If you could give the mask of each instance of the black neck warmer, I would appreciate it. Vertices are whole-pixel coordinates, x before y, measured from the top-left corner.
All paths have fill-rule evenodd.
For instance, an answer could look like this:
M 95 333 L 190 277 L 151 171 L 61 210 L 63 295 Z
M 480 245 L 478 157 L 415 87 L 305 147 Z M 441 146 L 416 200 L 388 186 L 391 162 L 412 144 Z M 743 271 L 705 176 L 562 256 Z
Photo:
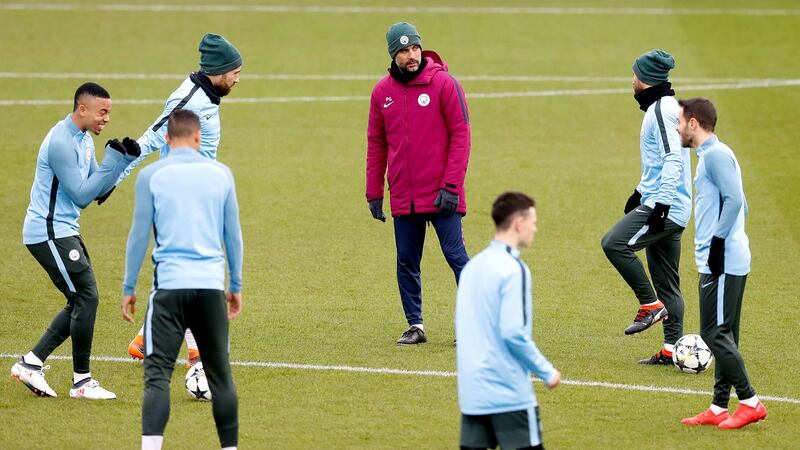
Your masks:
M 190 74 L 191 81 L 202 89 L 211 101 L 213 104 L 219 105 L 221 101 L 221 96 L 211 82 L 208 76 L 204 72 L 200 71 L 198 72 L 194 72 Z
M 634 98 L 639 103 L 641 111 L 647 111 L 648 107 L 659 99 L 665 96 L 675 96 L 675 91 L 671 89 L 671 83 L 667 82 L 659 84 L 643 90 L 638 93 L 634 94 Z
M 401 70 L 393 60 L 390 68 L 390 75 L 396 80 L 402 83 L 406 84 L 410 82 L 420 75 L 426 66 L 427 64 L 427 59 L 423 56 L 417 70 L 413 72 L 405 72 Z

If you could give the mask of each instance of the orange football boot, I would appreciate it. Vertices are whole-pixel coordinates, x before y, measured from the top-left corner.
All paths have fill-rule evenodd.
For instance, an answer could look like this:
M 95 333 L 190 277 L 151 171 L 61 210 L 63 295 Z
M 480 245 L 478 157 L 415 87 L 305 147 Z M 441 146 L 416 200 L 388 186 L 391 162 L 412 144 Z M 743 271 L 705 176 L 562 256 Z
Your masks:
M 192 367 L 195 364 L 199 361 L 200 361 L 200 353 L 198 349 L 196 349 L 188 348 L 187 361 L 185 367 L 188 368 Z
M 685 425 L 718 425 L 722 422 L 731 417 L 725 410 L 719 414 L 715 415 L 710 408 L 693 417 L 681 419 L 681 423 Z
M 143 335 L 137 335 L 130 343 L 128 347 L 128 352 L 130 356 L 134 359 L 140 360 L 144 359 L 144 339 Z
M 759 401 L 756 407 L 754 408 L 744 404 L 740 404 L 739 408 L 734 413 L 731 417 L 722 422 L 717 426 L 721 429 L 736 429 L 741 428 L 751 423 L 754 423 L 766 419 L 768 412 L 764 405 Z

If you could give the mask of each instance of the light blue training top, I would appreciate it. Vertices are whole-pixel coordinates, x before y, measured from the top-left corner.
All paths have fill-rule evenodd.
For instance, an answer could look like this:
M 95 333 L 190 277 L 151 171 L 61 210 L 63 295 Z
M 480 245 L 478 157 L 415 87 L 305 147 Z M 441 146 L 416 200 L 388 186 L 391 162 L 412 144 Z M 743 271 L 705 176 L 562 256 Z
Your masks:
M 216 159 L 217 151 L 221 138 L 221 124 L 218 104 L 213 103 L 204 90 L 187 77 L 182 83 L 168 98 L 161 114 L 137 141 L 141 150 L 141 154 L 120 176 L 116 183 L 117 185 L 121 182 L 150 154 L 156 151 L 160 152 L 160 158 L 164 158 L 169 152 L 169 148 L 166 142 L 167 127 L 169 115 L 176 109 L 182 109 L 192 111 L 200 118 L 201 130 L 201 137 L 200 154 L 211 159 Z
M 671 206 L 667 217 L 677 224 L 686 227 L 690 218 L 692 205 L 691 182 L 691 167 L 690 148 L 681 148 L 681 140 L 676 128 L 680 109 L 679 105 L 673 96 L 664 96 L 648 107 L 643 120 L 640 135 L 640 146 L 642 177 L 636 189 L 642 194 L 641 204 L 653 208 L 656 202 Z
M 531 372 L 548 383 L 554 380 L 556 369 L 541 353 L 531 337 L 533 316 L 532 305 L 531 273 L 527 266 L 519 257 L 519 251 L 499 241 L 492 241 L 487 248 L 470 260 L 463 269 L 459 282 L 455 315 L 458 390 L 461 413 L 469 415 L 483 415 L 522 410 L 537 405 L 530 377 Z
M 134 158 L 107 147 L 100 165 L 96 163 L 94 143 L 89 133 L 80 130 L 69 115 L 52 127 L 42 142 L 38 154 L 35 175 L 30 195 L 30 200 L 23 226 L 23 243 L 29 245 L 80 234 L 78 221 L 82 209 L 87 207 L 93 200 L 110 190 L 121 173 Z
M 699 158 L 695 182 L 696 193 L 695 204 L 695 255 L 698 272 L 705 274 L 711 274 L 707 264 L 709 248 L 713 235 L 725 240 L 725 248 L 724 263 L 725 273 L 740 276 L 747 275 L 750 271 L 751 256 L 749 248 L 749 239 L 745 232 L 745 218 L 748 209 L 743 187 L 740 167 L 732 150 L 718 139 L 717 135 L 713 135 L 695 150 Z
M 229 275 L 229 292 L 240 292 L 242 288 L 243 247 L 238 206 L 233 176 L 227 166 L 204 156 L 190 148 L 175 148 L 168 156 L 144 168 L 137 176 L 133 222 L 127 242 L 126 272 L 123 287 L 124 294 L 134 294 L 139 272 L 148 247 L 151 230 L 155 241 L 152 257 L 154 268 L 153 289 L 209 289 L 224 290 L 226 255 Z

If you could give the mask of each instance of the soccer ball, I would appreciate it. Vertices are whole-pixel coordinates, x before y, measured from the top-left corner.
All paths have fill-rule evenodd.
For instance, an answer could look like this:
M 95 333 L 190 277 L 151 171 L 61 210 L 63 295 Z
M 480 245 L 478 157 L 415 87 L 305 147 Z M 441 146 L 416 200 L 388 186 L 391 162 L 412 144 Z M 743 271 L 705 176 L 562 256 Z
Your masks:
M 673 362 L 678 369 L 684 372 L 697 374 L 702 372 L 708 368 L 713 360 L 713 356 L 709 348 L 700 336 L 695 334 L 687 334 L 679 339 L 675 344 L 673 355 Z
M 202 362 L 198 362 L 188 370 L 185 379 L 185 387 L 188 394 L 193 399 L 201 401 L 209 401 L 213 398 L 203 369 Z

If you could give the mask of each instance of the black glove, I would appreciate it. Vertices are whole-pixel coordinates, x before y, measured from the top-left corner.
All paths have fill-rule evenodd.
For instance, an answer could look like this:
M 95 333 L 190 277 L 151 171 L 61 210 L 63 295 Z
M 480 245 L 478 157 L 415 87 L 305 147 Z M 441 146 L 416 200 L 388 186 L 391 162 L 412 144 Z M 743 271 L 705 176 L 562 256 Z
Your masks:
M 448 216 L 456 212 L 457 206 L 458 208 L 459 198 L 458 194 L 449 191 L 441 188 L 434 202 L 434 206 L 438 206 L 440 214 Z
M 95 199 L 98 205 L 102 205 L 108 198 L 112 193 L 115 190 L 116 186 L 113 186 L 109 191 Z
M 707 264 L 712 275 L 717 277 L 723 274 L 725 269 L 724 265 L 725 245 L 725 239 L 716 236 L 712 236 Z
M 387 220 L 382 209 L 383 199 L 376 199 L 368 201 L 368 206 L 371 213 L 374 219 L 384 222 Z
M 655 206 L 652 210 L 646 222 L 649 227 L 649 232 L 652 234 L 664 231 L 665 225 L 670 207 L 670 205 L 666 205 L 659 203 L 655 203 Z
M 127 154 L 125 148 L 122 143 L 120 143 L 118 139 L 112 139 L 106 142 L 106 148 L 110 147 L 111 148 L 119 152 L 123 155 Z
M 633 210 L 637 207 L 641 205 L 641 194 L 638 190 L 634 190 L 633 194 L 630 196 L 625 205 L 624 212 L 626 214 Z
M 125 151 L 128 155 L 132 156 L 137 159 L 141 154 L 140 146 L 137 141 L 132 139 L 128 137 L 125 137 L 122 142 L 122 146 L 124 147 Z

